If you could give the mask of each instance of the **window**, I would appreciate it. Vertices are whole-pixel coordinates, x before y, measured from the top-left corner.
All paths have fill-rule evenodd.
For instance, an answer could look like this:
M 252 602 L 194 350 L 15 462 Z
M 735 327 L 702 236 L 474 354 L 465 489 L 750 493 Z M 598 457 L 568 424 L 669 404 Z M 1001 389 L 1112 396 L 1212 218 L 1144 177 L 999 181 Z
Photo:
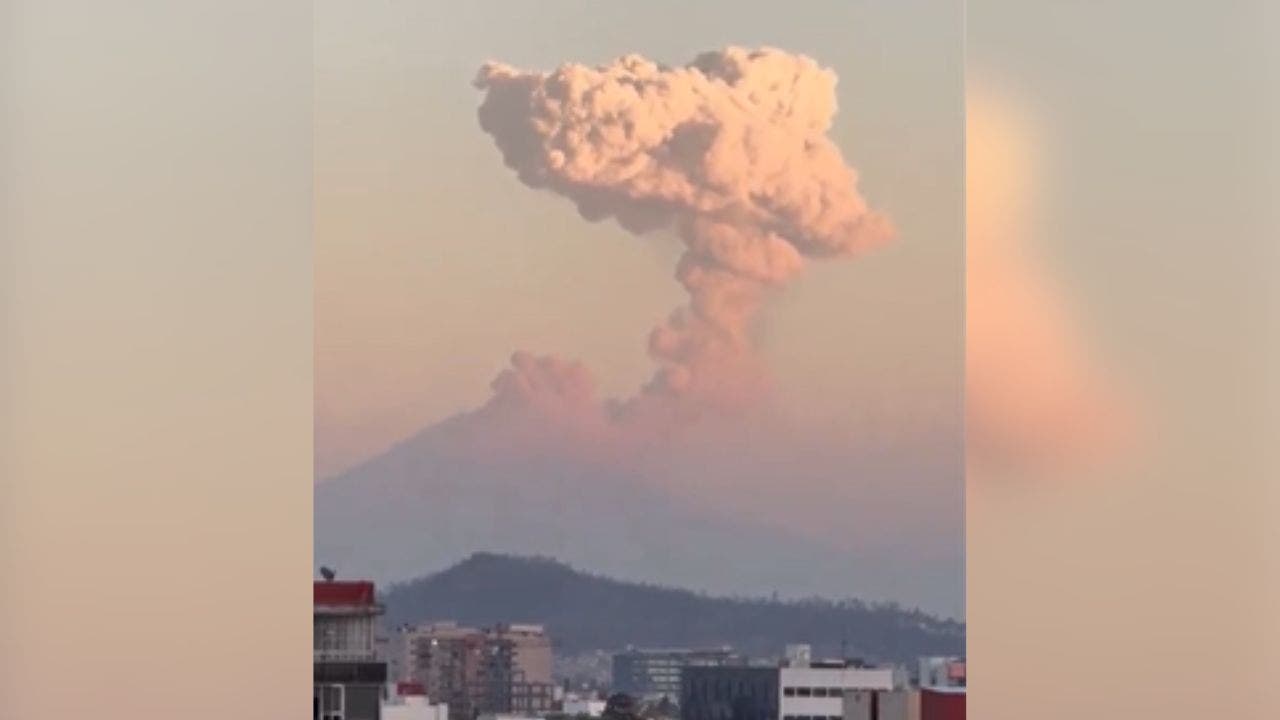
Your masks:
M 820 687 L 818 688 L 813 688 L 812 693 L 813 697 L 827 697 L 827 688 Z
M 789 697 L 794 697 L 796 694 L 796 689 L 793 687 L 786 687 L 783 692 L 784 696 Z M 789 720 L 791 716 L 788 716 L 787 720 Z
M 812 694 L 811 689 L 806 687 L 802 687 L 796 689 L 797 696 L 802 697 L 810 697 Z
M 345 720 L 344 686 L 338 685 L 326 685 L 320 687 L 319 708 L 319 714 L 320 720 Z

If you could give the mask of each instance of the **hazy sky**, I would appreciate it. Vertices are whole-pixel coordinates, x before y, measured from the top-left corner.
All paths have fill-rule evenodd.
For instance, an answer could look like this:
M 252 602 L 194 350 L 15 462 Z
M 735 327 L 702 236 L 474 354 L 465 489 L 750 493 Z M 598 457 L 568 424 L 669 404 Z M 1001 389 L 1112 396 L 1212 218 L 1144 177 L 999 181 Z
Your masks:
M 470 84 L 482 62 L 495 58 L 522 67 L 550 69 L 568 60 L 596 64 L 633 51 L 669 64 L 683 64 L 702 51 L 729 45 L 770 45 L 810 55 L 839 74 L 839 112 L 831 135 L 860 174 L 863 193 L 899 225 L 899 241 L 867 258 L 815 264 L 768 309 L 761 325 L 762 349 L 772 363 L 783 396 L 802 414 L 854 423 L 951 424 L 962 366 L 961 15 L 959 2 L 810 2 L 782 11 L 776 3 L 598 3 L 594 2 L 452 3 L 394 2 L 317 4 L 316 194 L 317 198 L 317 475 L 324 478 L 430 423 L 484 402 L 490 380 L 517 348 L 582 359 L 608 394 L 629 394 L 653 372 L 644 346 L 647 330 L 685 299 L 672 275 L 678 240 L 632 238 L 614 224 L 585 224 L 567 201 L 520 186 L 475 120 L 480 94 Z
M 481 405 L 491 396 L 489 384 L 517 349 L 583 361 L 606 396 L 631 397 L 655 370 L 646 350 L 648 331 L 688 299 L 673 274 L 683 244 L 671 233 L 636 238 L 613 223 L 587 223 L 564 198 L 521 185 L 476 119 L 482 95 L 471 83 L 486 60 L 542 71 L 570 61 L 595 65 L 632 52 L 674 66 L 723 46 L 771 46 L 812 57 L 838 74 L 838 111 L 829 135 L 858 174 L 861 194 L 898 227 L 896 241 L 866 256 L 814 262 L 764 307 L 755 328 L 759 352 L 771 369 L 784 425 L 694 451 L 686 444 L 667 470 L 645 469 L 646 481 L 679 503 L 806 537 L 838 552 L 862 551 L 856 571 L 815 589 L 900 599 L 954 615 L 963 614 L 962 378 L 964 317 L 962 16 L 960 2 L 826 2 L 784 8 L 775 3 L 395 3 L 321 3 L 317 6 L 316 154 L 316 477 L 328 478 L 437 422 Z M 722 585 L 755 593 L 748 568 Z M 642 572 L 633 568 L 596 567 L 599 572 Z

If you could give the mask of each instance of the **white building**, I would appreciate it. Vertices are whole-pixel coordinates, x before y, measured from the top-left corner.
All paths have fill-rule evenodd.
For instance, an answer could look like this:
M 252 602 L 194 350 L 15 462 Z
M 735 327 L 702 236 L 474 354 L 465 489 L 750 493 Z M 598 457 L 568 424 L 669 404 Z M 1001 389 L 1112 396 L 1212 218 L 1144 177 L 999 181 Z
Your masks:
M 839 720 L 845 716 L 845 692 L 859 690 L 892 690 L 901 685 L 899 672 L 893 667 L 864 667 L 849 661 L 808 661 L 808 651 L 800 646 L 788 647 L 788 664 L 779 669 L 779 714 L 782 720 Z
M 844 720 L 921 720 L 921 700 L 920 691 L 915 689 L 899 689 L 890 691 L 879 691 L 865 690 L 851 691 L 845 695 L 845 709 Z
M 606 706 L 606 701 L 590 697 L 580 697 L 571 695 L 563 699 L 563 711 L 566 715 L 573 716 L 578 716 L 583 715 L 593 717 L 598 717 L 602 715 Z

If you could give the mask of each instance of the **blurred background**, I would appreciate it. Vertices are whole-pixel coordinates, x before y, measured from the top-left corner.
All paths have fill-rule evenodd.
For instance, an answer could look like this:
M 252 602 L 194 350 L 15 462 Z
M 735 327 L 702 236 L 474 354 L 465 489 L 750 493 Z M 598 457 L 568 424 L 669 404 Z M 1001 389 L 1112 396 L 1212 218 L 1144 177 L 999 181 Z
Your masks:
M 980 718 L 1268 717 L 1275 713 L 1276 607 L 1276 296 L 1276 29 L 1274 4 L 1236 2 L 1208 5 L 1143 2 L 1038 4 L 974 0 L 967 5 L 968 183 L 968 491 L 971 711 Z

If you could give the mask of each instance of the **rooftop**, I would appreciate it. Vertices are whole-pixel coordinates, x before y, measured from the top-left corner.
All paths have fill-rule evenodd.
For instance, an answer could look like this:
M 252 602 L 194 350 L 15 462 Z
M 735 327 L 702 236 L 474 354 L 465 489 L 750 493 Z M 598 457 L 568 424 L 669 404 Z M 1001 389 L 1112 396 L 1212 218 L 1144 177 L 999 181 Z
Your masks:
M 364 607 L 373 608 L 376 604 L 374 583 L 367 581 L 335 581 L 322 580 L 313 582 L 313 605 L 317 608 L 341 608 Z

